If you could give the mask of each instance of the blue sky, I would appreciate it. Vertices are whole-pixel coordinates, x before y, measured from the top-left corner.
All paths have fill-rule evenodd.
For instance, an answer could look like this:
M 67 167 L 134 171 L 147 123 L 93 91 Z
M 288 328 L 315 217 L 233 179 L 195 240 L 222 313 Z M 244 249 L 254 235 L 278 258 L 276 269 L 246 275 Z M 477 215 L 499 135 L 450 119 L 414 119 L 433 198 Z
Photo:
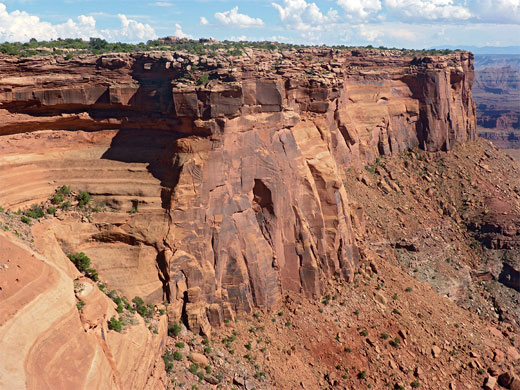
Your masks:
M 292 43 L 364 45 L 416 48 L 449 45 L 499 46 L 520 45 L 520 0 L 318 0 L 314 1 L 300 0 L 165 0 L 158 1 L 136 0 L 0 0 L 0 41 L 26 41 L 31 38 L 44 39 L 79 37 L 87 39 L 92 36 L 101 37 L 111 41 L 139 42 L 165 35 L 187 36 L 192 38 L 211 37 L 221 40 L 274 40 Z

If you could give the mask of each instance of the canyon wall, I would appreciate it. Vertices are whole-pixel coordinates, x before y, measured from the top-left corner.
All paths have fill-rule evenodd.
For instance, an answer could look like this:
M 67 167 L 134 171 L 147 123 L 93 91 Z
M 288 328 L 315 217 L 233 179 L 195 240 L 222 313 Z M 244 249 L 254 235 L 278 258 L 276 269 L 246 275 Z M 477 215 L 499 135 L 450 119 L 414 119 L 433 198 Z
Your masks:
M 204 331 L 254 307 L 270 308 L 278 304 L 285 289 L 318 298 L 327 277 L 351 278 L 363 254 L 356 249 L 356 233 L 362 234 L 362 211 L 350 201 L 343 180 L 348 167 L 373 164 L 380 155 L 402 152 L 416 145 L 430 152 L 449 151 L 456 143 L 475 139 L 476 121 L 471 89 L 473 81 L 473 55 L 464 51 L 440 57 L 406 58 L 398 52 L 320 49 L 305 49 L 283 52 L 247 49 L 242 57 L 205 56 L 176 52 L 137 53 L 100 56 L 87 55 L 71 60 L 53 57 L 19 59 L 4 57 L 0 59 L 0 175 L 0 205 L 13 211 L 47 199 L 63 184 L 91 193 L 95 202 L 111 209 L 82 218 L 65 212 L 48 227 L 64 252 L 86 252 L 105 284 L 131 298 L 137 294 L 152 304 L 167 300 L 170 322 L 182 316 L 191 329 Z
M 476 57 L 475 72 L 475 82 L 473 90 L 477 109 L 477 123 L 479 127 L 479 136 L 489 140 L 502 149 L 520 149 L 520 55 L 481 55 Z

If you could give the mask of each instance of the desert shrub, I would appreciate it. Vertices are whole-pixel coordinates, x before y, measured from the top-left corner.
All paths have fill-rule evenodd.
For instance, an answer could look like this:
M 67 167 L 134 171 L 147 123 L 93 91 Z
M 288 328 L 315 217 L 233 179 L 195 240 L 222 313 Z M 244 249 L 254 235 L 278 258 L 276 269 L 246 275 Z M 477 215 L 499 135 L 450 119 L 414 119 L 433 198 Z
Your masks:
M 108 328 L 115 331 L 120 332 L 122 331 L 122 321 L 115 318 L 117 317 L 113 316 L 108 323 Z
M 80 310 L 85 306 L 85 302 L 80 300 L 76 305 L 78 310 Z
M 39 205 L 33 204 L 29 210 L 25 211 L 25 215 L 32 218 L 37 219 L 41 218 L 45 216 L 45 212 L 43 210 Z
M 175 351 L 173 354 L 173 356 L 174 360 L 178 361 L 182 361 L 183 358 L 182 353 L 178 352 L 180 351 Z
M 63 194 L 57 194 L 52 198 L 51 202 L 56 205 L 61 204 L 64 200 L 65 199 Z
M 64 185 L 58 189 L 58 194 L 60 194 L 66 196 L 70 195 L 71 191 L 71 190 L 70 186 Z
M 47 210 L 47 214 L 51 215 L 55 215 L 55 214 L 57 210 L 57 208 L 53 206 L 49 207 Z
M 209 80 L 209 75 L 205 73 L 203 74 L 202 74 L 197 83 L 197 85 L 205 85 Z
M 172 371 L 173 367 L 173 360 L 177 360 L 174 355 L 175 354 L 170 351 L 166 350 L 162 357 L 165 365 L 165 368 L 168 373 Z
M 397 337 L 392 340 L 390 340 L 389 344 L 394 347 L 396 348 L 400 346 L 400 342 L 401 342 L 399 338 Z
M 199 367 L 198 364 L 193 363 L 193 364 L 190 365 L 189 370 L 192 374 L 196 374 L 197 372 Z
M 21 218 L 21 222 L 26 223 L 24 224 L 29 224 L 29 226 L 31 222 L 30 218 L 29 218 L 24 215 L 22 215 Z
M 60 207 L 61 209 L 66 211 L 70 209 L 71 205 L 72 204 L 68 201 L 62 203 Z
M 149 318 L 153 316 L 154 308 L 152 305 L 145 305 L 143 299 L 137 296 L 131 301 L 135 304 L 135 310 L 144 318 Z
M 91 261 L 89 257 L 85 255 L 86 254 L 82 252 L 74 254 L 69 254 L 68 257 L 75 265 L 79 271 L 85 273 L 85 277 L 86 276 L 95 281 L 99 280 L 98 279 L 98 274 L 96 270 L 90 267 L 90 263 Z
M 83 207 L 87 205 L 90 201 L 91 200 L 91 196 L 88 192 L 84 191 L 80 191 L 80 192 L 77 197 L 79 207 Z
M 177 337 L 180 333 L 182 328 L 181 327 L 178 323 L 168 324 L 168 332 L 169 336 L 173 337 Z
M 178 348 L 184 349 L 183 348 L 185 347 L 185 343 L 183 342 L 178 342 L 174 345 Z

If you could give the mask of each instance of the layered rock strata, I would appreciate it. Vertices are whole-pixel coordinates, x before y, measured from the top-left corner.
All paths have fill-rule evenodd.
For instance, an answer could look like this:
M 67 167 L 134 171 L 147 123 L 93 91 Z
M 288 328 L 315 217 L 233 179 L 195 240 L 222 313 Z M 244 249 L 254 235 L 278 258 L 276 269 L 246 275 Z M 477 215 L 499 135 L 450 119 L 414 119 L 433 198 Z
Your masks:
M 432 152 L 451 150 L 455 143 L 475 139 L 475 110 L 472 98 L 473 56 L 463 51 L 441 57 L 408 58 L 377 51 L 338 51 L 330 49 L 307 49 L 278 53 L 247 49 L 242 57 L 211 57 L 182 53 L 142 53 L 125 55 L 85 56 L 69 61 L 60 58 L 0 59 L 0 177 L 7 185 L 0 188 L 0 203 L 11 210 L 48 199 L 59 185 L 70 184 L 75 190 L 85 190 L 117 212 L 92 214 L 87 224 L 67 215 L 51 229 L 65 252 L 85 251 L 103 280 L 129 297 L 140 295 L 148 302 L 169 301 L 170 320 L 182 317 L 192 329 L 208 332 L 209 324 L 218 325 L 235 314 L 277 305 L 284 290 L 298 291 L 311 297 L 320 296 L 324 279 L 334 276 L 350 279 L 360 258 L 354 239 L 360 212 L 350 204 L 343 180 L 347 168 L 374 163 L 379 155 L 401 152 L 416 146 Z

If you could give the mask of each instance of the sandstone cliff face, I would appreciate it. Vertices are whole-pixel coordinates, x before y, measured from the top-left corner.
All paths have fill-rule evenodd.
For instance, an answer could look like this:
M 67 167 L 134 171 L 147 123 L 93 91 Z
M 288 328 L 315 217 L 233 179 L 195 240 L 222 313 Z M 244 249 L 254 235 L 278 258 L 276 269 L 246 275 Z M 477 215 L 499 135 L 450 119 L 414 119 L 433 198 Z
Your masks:
M 271 308 L 280 301 L 282 290 L 301 292 L 311 297 L 320 296 L 324 278 L 336 276 L 348 279 L 354 274 L 360 256 L 355 244 L 357 209 L 350 204 L 343 180 L 346 168 L 374 163 L 378 156 L 403 151 L 415 145 L 432 152 L 450 150 L 455 143 L 475 139 L 475 110 L 471 93 L 473 70 L 471 53 L 458 53 L 442 57 L 406 58 L 375 52 L 311 49 L 281 53 L 247 50 L 244 56 L 219 60 L 182 53 L 153 53 L 97 57 L 89 55 L 75 61 L 52 59 L 1 60 L 0 77 L 0 176 L 7 185 L 0 188 L 0 204 L 13 209 L 46 199 L 63 183 L 91 193 L 98 202 L 105 201 L 116 213 L 93 214 L 87 224 L 68 217 L 50 228 L 63 249 L 70 252 L 82 250 L 90 256 L 102 279 L 128 296 L 142 295 L 149 302 L 170 301 L 170 320 L 183 316 L 192 329 L 205 331 L 238 313 L 250 311 L 254 307 Z M 209 75 L 209 82 L 195 85 L 204 74 Z M 125 213 L 133 207 L 140 211 L 136 214 Z

